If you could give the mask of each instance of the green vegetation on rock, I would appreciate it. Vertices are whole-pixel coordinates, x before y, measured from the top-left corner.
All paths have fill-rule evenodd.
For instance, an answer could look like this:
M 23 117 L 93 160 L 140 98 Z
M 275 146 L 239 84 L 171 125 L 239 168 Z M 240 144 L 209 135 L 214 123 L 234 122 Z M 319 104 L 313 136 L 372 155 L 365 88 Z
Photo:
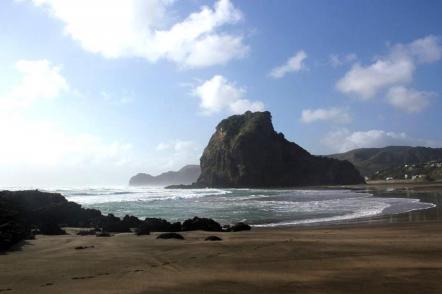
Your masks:
M 271 114 L 267 112 L 248 112 L 242 115 L 234 115 L 221 121 L 217 127 L 201 157 L 201 174 L 196 185 L 211 187 L 291 187 L 296 186 L 319 185 L 354 184 L 363 183 L 364 179 L 350 162 L 312 155 L 296 144 L 286 140 L 283 134 L 275 132 L 271 120 Z

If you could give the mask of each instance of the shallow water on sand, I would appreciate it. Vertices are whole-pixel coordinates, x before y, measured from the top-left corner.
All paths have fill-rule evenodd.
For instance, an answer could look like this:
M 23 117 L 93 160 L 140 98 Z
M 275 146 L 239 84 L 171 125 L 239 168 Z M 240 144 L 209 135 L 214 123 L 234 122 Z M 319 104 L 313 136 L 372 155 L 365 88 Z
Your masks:
M 370 217 L 396 215 L 407 212 L 428 209 L 435 206 L 431 200 L 427 201 L 421 197 L 413 197 L 413 193 L 404 197 L 403 193 L 391 193 L 375 196 L 369 192 L 349 190 L 298 189 L 166 189 L 159 187 L 101 187 L 99 188 L 48 188 L 43 190 L 61 193 L 69 200 L 76 202 L 86 207 L 100 209 L 104 214 L 111 213 L 117 216 L 132 215 L 142 218 L 149 217 L 158 217 L 167 219 L 171 221 L 180 221 L 194 216 L 207 217 L 213 218 L 221 223 L 229 223 L 244 220 L 253 225 L 266 227 L 302 224 L 311 224 L 337 222 L 343 222 Z

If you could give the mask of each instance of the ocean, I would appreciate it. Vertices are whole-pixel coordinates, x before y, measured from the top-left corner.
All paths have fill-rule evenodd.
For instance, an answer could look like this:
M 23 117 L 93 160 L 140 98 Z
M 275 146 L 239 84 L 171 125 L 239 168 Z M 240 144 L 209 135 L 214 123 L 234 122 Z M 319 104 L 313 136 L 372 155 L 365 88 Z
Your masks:
M 111 213 L 117 216 L 133 215 L 142 219 L 149 217 L 163 218 L 172 221 L 181 221 L 195 216 L 212 218 L 223 224 L 244 221 L 254 226 L 269 227 L 292 225 L 338 222 L 384 215 L 392 215 L 434 207 L 434 204 L 421 201 L 417 198 L 410 198 L 395 197 L 393 192 L 387 197 L 378 197 L 368 192 L 351 190 L 295 189 L 166 189 L 159 187 L 84 187 L 82 188 L 46 188 L 41 190 L 60 193 L 69 200 L 80 204 L 85 207 L 98 209 L 105 214 Z

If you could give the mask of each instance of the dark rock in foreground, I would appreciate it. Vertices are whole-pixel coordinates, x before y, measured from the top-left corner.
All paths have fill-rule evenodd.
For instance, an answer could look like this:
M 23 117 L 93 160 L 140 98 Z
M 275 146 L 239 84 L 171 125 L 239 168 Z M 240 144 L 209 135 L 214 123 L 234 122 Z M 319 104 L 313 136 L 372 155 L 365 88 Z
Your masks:
M 181 223 L 177 222 L 175 223 L 171 223 L 166 220 L 158 218 L 146 218 L 143 223 L 143 226 L 145 226 L 145 228 L 151 232 L 174 232 L 181 231 Z
M 184 237 L 181 235 L 177 233 L 163 233 L 159 235 L 158 234 L 157 239 L 175 239 L 184 240 Z
M 185 231 L 201 230 L 206 231 L 222 231 L 222 228 L 220 224 L 215 221 L 211 219 L 205 218 L 193 217 L 195 218 L 185 220 L 182 225 L 182 230 Z
M 222 241 L 222 238 L 221 238 L 217 236 L 209 236 L 205 238 L 205 241 Z
M 241 231 L 251 230 L 251 226 L 247 224 L 242 222 L 239 222 L 231 226 L 230 227 L 230 231 L 236 232 Z
M 135 230 L 135 234 L 138 236 L 146 235 L 150 235 L 150 226 L 146 223 L 141 223 Z
M 67 233 L 62 229 L 61 229 L 57 223 L 48 222 L 50 223 L 46 223 L 39 225 L 39 233 L 45 235 L 64 235 Z
M 104 216 L 99 210 L 82 208 L 79 204 L 67 201 L 61 194 L 43 192 L 35 190 L 27 191 L 0 191 L 0 250 L 4 250 L 21 240 L 32 237 L 33 232 L 50 235 L 55 235 L 66 234 L 60 227 L 88 227 L 102 228 L 106 231 L 117 232 L 128 232 L 132 226 L 135 227 L 141 221 L 134 217 L 126 216 L 123 220 L 112 215 Z
M 108 232 L 102 231 L 104 232 L 98 232 L 96 233 L 96 237 L 111 237 L 112 235 Z
M 320 185 L 364 184 L 364 179 L 350 162 L 324 157 L 314 156 L 296 144 L 286 140 L 282 133 L 276 133 L 271 122 L 271 114 L 267 112 L 248 112 L 242 115 L 234 115 L 221 121 L 216 128 L 216 132 L 212 136 L 200 160 L 201 174 L 194 187 L 286 187 Z
M 30 231 L 28 227 L 24 224 L 20 222 L 8 221 L 8 222 L 0 224 L 0 251 L 5 250 L 24 239 L 28 238 L 30 235 Z
M 93 246 L 77 246 L 73 248 L 76 250 L 82 250 L 91 248 L 95 248 L 95 246 L 91 245 Z
M 92 230 L 82 230 L 78 232 L 77 231 L 77 235 L 81 236 L 96 235 L 97 231 L 94 229 L 90 229 Z
M 197 230 L 212 231 L 222 231 L 221 225 L 212 219 L 195 217 L 187 220 L 182 223 L 178 222 L 172 223 L 160 218 L 147 218 L 143 221 L 133 216 L 126 215 L 122 220 L 112 214 L 103 216 L 100 211 L 93 209 L 86 209 L 75 203 L 67 201 L 61 194 L 41 192 L 36 191 L 0 191 L 0 250 L 6 250 L 22 240 L 33 237 L 33 233 L 52 235 L 58 235 L 67 233 L 61 227 L 77 227 L 88 228 L 77 233 L 82 236 L 93 235 L 100 237 L 111 237 L 111 233 L 128 232 L 134 230 L 137 235 L 147 235 L 151 232 L 169 232 L 157 238 L 182 238 L 182 236 L 172 232 Z

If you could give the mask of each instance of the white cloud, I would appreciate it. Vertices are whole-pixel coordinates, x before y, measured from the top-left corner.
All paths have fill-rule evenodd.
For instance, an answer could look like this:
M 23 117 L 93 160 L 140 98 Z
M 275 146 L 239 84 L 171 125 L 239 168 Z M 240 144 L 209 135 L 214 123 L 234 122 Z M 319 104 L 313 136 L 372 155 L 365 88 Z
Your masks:
M 387 93 L 387 98 L 389 103 L 395 107 L 401 110 L 411 113 L 419 112 L 426 108 L 430 104 L 429 97 L 436 95 L 431 92 L 419 91 L 401 86 L 397 86 L 390 89 Z
M 350 114 L 347 109 L 334 107 L 329 108 L 309 109 L 302 110 L 301 122 L 306 123 L 312 123 L 320 121 L 328 121 L 336 123 L 349 123 L 352 119 Z
M 426 36 L 428 37 L 416 40 L 408 44 L 397 44 L 391 47 L 388 55 L 376 58 L 372 64 L 365 66 L 355 63 L 352 67 L 336 84 L 337 89 L 343 93 L 365 100 L 372 98 L 380 92 L 390 87 L 408 84 L 413 80 L 413 75 L 418 64 L 435 62 L 441 59 L 442 49 L 437 38 L 433 36 Z
M 353 62 L 357 60 L 357 55 L 353 53 L 348 53 L 350 54 L 341 55 L 333 54 L 329 56 L 329 62 L 333 67 L 337 67 L 342 66 L 349 63 Z
M 199 145 L 192 141 L 186 140 L 174 140 L 176 141 L 163 142 L 158 144 L 156 148 L 157 152 L 167 153 L 167 156 L 162 156 L 159 163 L 164 171 L 167 170 L 175 170 L 179 169 L 185 165 L 198 163 L 202 153 L 202 149 Z
M 411 56 L 415 58 L 418 63 L 430 63 L 438 61 L 442 58 L 442 49 L 439 43 L 439 38 L 431 35 L 414 41 L 409 44 L 404 45 L 400 44 L 393 46 L 393 50 L 397 54 L 402 54 Z
M 19 60 L 15 66 L 17 71 L 21 74 L 20 81 L 15 85 L 5 94 L 0 97 L 0 109 L 15 109 L 29 106 L 38 101 L 54 99 L 69 89 L 68 83 L 60 73 L 61 67 L 53 65 L 47 60 Z
M 73 134 L 69 134 L 62 130 L 55 124 L 45 121 L 30 121 L 19 115 L 2 116 L 0 122 L 0 132 L 6 139 L 0 145 L 0 166 L 9 165 L 38 166 L 45 167 L 50 166 L 65 167 L 83 165 L 92 165 L 105 161 L 120 162 L 122 153 L 125 152 L 131 148 L 130 144 L 124 144 L 116 142 L 111 143 L 107 143 L 97 136 L 87 133 Z
M 228 0 L 217 1 L 212 8 L 203 5 L 198 12 L 192 13 L 183 20 L 170 25 L 173 13 L 173 0 L 78 0 L 74 1 L 66 0 L 29 0 L 39 7 L 45 7 L 52 16 L 61 20 L 65 25 L 65 33 L 80 44 L 85 50 L 103 55 L 108 58 L 133 57 L 141 57 L 153 62 L 163 59 L 172 61 L 183 67 L 202 67 L 226 63 L 233 59 L 244 57 L 249 50 L 248 46 L 244 45 L 242 36 L 227 34 L 223 28 L 227 25 L 236 24 L 243 19 L 241 12 Z
M 297 72 L 305 68 L 304 62 L 307 57 L 307 55 L 303 50 L 299 50 L 295 55 L 288 59 L 286 63 L 271 70 L 270 74 L 269 75 L 273 78 L 278 79 L 283 77 L 287 74 L 293 72 Z
M 425 146 L 432 147 L 441 146 L 442 142 L 439 142 L 411 137 L 403 132 L 398 133 L 396 132 L 389 132 L 382 130 L 356 131 L 354 133 L 347 129 L 341 129 L 328 133 L 321 142 L 321 143 L 329 148 L 333 152 L 345 152 L 350 150 L 359 148 L 382 147 L 394 145 L 421 146 Z
M 411 59 L 399 57 L 398 58 L 388 59 L 381 59 L 366 67 L 357 64 L 353 65 L 350 71 L 348 71 L 342 79 L 337 82 L 337 89 L 345 94 L 354 95 L 358 98 L 365 100 L 372 98 L 381 90 L 393 85 L 408 83 L 412 80 L 413 73 L 415 69 L 415 66 Z
M 246 90 L 243 88 L 238 87 L 233 83 L 228 81 L 227 79 L 220 75 L 216 75 L 211 79 L 206 81 L 193 90 L 193 95 L 200 97 L 200 106 L 204 114 L 208 115 L 226 110 L 233 113 L 242 113 L 248 110 L 253 111 L 260 111 L 264 110 L 264 104 L 259 101 L 251 101 L 245 98 Z
M 0 171 L 1 185 L 39 185 L 73 183 L 83 183 L 101 181 L 122 176 L 122 172 L 114 172 L 121 167 L 130 165 L 130 156 L 131 144 L 115 141 L 109 141 L 89 132 L 70 132 L 63 129 L 60 125 L 46 117 L 42 119 L 34 116 L 42 103 L 55 99 L 59 99 L 63 94 L 76 94 L 75 90 L 70 89 L 67 81 L 60 73 L 61 67 L 50 63 L 46 60 L 21 60 L 16 63 L 16 69 L 20 75 L 18 81 L 3 93 L 0 97 L 0 133 L 4 139 L 0 145 Z

